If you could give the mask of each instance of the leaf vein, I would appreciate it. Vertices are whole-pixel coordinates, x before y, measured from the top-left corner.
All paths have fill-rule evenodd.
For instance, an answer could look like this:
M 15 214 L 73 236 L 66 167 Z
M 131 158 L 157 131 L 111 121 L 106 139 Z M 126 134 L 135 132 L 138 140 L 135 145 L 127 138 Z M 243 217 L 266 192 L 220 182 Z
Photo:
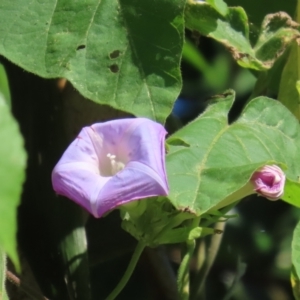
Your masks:
M 198 184 L 195 193 L 194 198 L 192 201 L 192 206 L 194 207 L 197 197 L 197 196 L 199 193 L 201 182 L 201 173 L 202 171 L 205 167 L 205 163 L 206 163 L 212 149 L 225 131 L 227 131 L 229 127 L 227 123 L 225 127 L 215 136 L 205 154 L 198 169 L 197 176 L 198 174 Z
M 136 47 L 132 38 L 132 33 L 127 23 L 125 15 L 123 13 L 123 17 L 124 23 L 126 27 L 128 34 L 128 39 L 131 46 L 132 52 L 136 58 L 138 67 L 140 74 L 142 80 L 146 88 L 149 100 L 150 105 L 150 109 L 153 115 L 154 119 L 157 119 L 157 117 L 154 106 L 154 100 L 151 98 L 153 97 L 151 93 L 150 88 L 148 84 L 146 79 L 146 75 L 142 67 L 142 65 L 140 61 L 139 55 L 138 55 Z M 122 4 L 120 0 L 118 0 L 120 6 L 121 8 Z M 124 11 L 122 9 L 121 11 L 122 13 Z M 132 106 L 134 103 L 133 101 Z

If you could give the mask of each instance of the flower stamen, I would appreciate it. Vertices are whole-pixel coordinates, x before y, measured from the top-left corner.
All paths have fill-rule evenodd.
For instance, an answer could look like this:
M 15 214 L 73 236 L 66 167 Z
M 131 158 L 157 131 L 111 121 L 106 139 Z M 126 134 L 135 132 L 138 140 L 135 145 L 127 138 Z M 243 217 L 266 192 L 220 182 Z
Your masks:
M 114 175 L 120 171 L 124 169 L 125 165 L 125 164 L 120 161 L 117 161 L 116 159 L 116 155 L 108 153 L 107 156 L 110 160 L 111 164 L 111 167 L 112 175 Z

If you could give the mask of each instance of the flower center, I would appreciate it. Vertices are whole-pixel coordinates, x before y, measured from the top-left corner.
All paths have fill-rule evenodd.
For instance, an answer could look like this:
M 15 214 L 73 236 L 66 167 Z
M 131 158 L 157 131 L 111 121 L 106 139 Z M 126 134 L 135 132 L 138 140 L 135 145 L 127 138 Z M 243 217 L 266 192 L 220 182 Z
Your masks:
M 115 155 L 108 153 L 107 156 L 109 158 L 111 166 L 111 171 L 112 175 L 114 175 L 123 169 L 124 169 L 125 165 L 125 164 L 120 161 L 116 160 L 116 155 Z

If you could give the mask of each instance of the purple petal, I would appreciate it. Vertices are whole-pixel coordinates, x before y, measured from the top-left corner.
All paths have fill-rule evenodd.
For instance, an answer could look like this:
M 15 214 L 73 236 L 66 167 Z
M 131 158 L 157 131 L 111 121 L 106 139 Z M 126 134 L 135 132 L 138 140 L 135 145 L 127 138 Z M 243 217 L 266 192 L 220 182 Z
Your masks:
M 166 131 L 161 125 L 145 118 L 138 118 L 134 119 L 124 119 L 95 124 L 89 127 L 83 128 L 76 140 L 71 143 L 54 169 L 52 175 L 53 188 L 59 194 L 66 196 L 82 206 L 96 217 L 100 217 L 108 211 L 122 204 L 139 199 L 168 194 L 168 186 L 165 168 L 165 155 L 164 142 Z M 111 161 L 106 155 L 113 155 L 126 167 L 114 175 L 111 167 Z

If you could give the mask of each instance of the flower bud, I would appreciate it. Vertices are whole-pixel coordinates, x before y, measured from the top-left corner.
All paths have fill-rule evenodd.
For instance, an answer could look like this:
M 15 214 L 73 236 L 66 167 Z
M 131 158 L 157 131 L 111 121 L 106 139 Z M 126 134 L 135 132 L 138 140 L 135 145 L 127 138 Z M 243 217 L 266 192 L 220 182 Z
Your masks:
M 278 166 L 274 165 L 266 165 L 257 171 L 252 175 L 251 182 L 253 183 L 255 191 L 260 195 L 270 200 L 278 200 L 283 195 L 284 191 L 285 180 L 286 178 L 284 172 Z

